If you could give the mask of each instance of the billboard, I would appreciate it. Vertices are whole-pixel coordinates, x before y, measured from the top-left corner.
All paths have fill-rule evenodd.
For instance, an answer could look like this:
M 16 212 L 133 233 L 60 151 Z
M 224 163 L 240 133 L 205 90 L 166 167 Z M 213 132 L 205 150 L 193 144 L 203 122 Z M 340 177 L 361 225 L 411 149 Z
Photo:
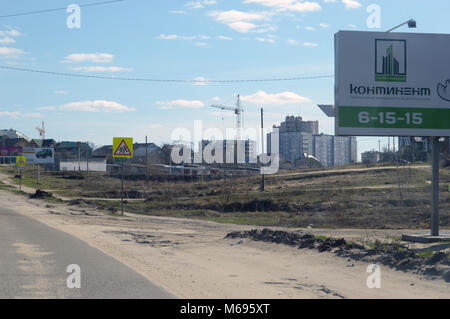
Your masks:
M 335 94 L 336 116 L 336 135 L 363 136 L 450 136 L 450 35 L 441 34 L 394 33 L 378 32 L 342 31 L 335 34 Z
M 27 164 L 53 164 L 54 162 L 54 148 L 23 148 L 22 153 L 22 155 L 26 157 Z

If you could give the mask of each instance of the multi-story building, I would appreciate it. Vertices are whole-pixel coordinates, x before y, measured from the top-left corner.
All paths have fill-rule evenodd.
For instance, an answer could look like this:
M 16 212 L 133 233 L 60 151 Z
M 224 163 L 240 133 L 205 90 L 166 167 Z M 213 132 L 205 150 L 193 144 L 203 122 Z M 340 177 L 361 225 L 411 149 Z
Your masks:
M 301 117 L 287 116 L 286 121 L 277 126 L 273 127 L 279 129 L 279 150 L 272 150 L 272 133 L 267 134 L 268 153 L 278 152 L 280 156 L 280 163 L 287 162 L 294 166 L 299 160 L 308 156 L 312 156 L 318 159 L 324 167 L 337 166 L 343 166 L 352 163 L 357 162 L 357 142 L 355 137 L 346 137 L 318 134 L 319 128 L 318 121 L 303 121 Z
M 334 166 L 334 156 L 335 152 L 334 141 L 334 136 L 328 135 L 315 135 L 313 144 L 313 156 L 318 159 L 321 164 L 325 167 L 329 167 Z
M 204 155 L 205 149 L 210 146 L 212 154 L 215 157 L 214 151 L 221 148 L 223 156 L 223 162 L 218 164 L 241 164 L 256 163 L 257 159 L 256 150 L 256 141 L 250 140 L 221 140 L 215 141 L 203 140 L 198 144 L 203 153 L 203 161 L 205 161 Z
M 11 129 L 9 130 L 0 130 L 0 137 L 6 137 L 10 139 L 18 139 L 22 138 L 28 141 L 29 141 L 29 138 L 23 134 L 18 131 Z
M 282 122 L 278 128 L 280 133 L 291 132 L 302 132 L 307 133 L 318 134 L 319 129 L 319 125 L 318 121 L 303 121 L 302 117 L 287 116 L 285 122 Z
M 350 137 L 327 135 L 322 134 L 320 135 L 314 135 L 314 152 L 312 155 L 320 161 L 324 167 L 340 166 L 344 166 L 353 163 L 357 163 L 357 142 L 356 137 Z
M 313 134 L 318 134 L 319 126 L 318 121 L 303 121 L 302 117 L 287 116 L 286 121 L 281 123 L 279 127 L 275 126 L 273 127 L 279 129 L 279 149 L 280 159 L 294 164 L 298 159 L 305 157 L 305 154 L 312 154 L 313 148 Z M 272 151 L 272 133 L 267 134 L 267 148 L 269 155 Z

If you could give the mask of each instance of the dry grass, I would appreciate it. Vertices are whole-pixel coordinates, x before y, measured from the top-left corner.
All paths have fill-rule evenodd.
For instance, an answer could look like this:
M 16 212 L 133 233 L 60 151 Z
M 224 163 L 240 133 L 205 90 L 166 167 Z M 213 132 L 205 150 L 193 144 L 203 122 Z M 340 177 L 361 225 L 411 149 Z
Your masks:
M 305 227 L 311 224 L 318 227 L 417 228 L 429 228 L 430 210 L 430 185 L 426 182 L 431 179 L 429 169 L 406 168 L 384 169 L 376 171 L 335 173 L 325 171 L 323 174 L 289 175 L 285 172 L 278 176 L 266 178 L 266 190 L 263 194 L 259 191 L 260 175 L 241 178 L 225 178 L 209 181 L 158 180 L 154 178 L 146 186 L 145 179 L 137 180 L 129 179 L 125 181 L 126 197 L 147 199 L 143 201 L 129 201 L 126 205 L 126 210 L 136 213 L 215 220 L 215 221 L 270 226 L 284 226 Z M 120 178 L 99 174 L 82 175 L 76 174 L 60 174 L 45 172 L 41 176 L 42 188 L 51 190 L 62 195 L 78 198 L 91 199 L 89 203 L 99 208 L 114 211 L 119 208 L 119 202 L 100 200 L 104 198 L 120 198 Z M 442 226 L 450 226 L 450 195 L 447 184 L 450 184 L 450 168 L 442 169 L 441 216 Z M 33 187 L 35 177 L 32 170 L 27 170 L 25 174 L 24 184 Z M 8 168 L 2 168 L 2 172 L 8 172 Z

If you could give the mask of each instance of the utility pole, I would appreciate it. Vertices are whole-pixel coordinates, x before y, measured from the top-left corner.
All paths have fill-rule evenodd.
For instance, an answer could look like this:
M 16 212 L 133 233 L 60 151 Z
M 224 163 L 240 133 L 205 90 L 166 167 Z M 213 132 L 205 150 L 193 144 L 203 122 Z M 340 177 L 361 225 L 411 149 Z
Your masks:
M 81 142 L 78 142 L 78 164 L 79 172 L 81 172 Z
M 381 153 L 381 140 L 378 141 L 379 145 L 379 153 Z
M 264 112 L 262 107 L 261 109 L 261 146 L 262 144 L 261 153 L 261 158 L 264 154 Z M 261 169 L 261 192 L 264 192 L 265 188 L 264 173 L 263 169 L 262 171 Z M 260 157 L 261 166 L 262 168 L 262 162 Z
M 88 151 L 88 147 L 86 147 L 86 167 L 87 175 L 89 174 L 89 170 L 88 157 L 89 156 L 88 153 L 89 149 Z M 86 145 L 89 146 L 88 142 L 86 142 Z
M 147 191 L 148 189 L 148 143 L 147 136 L 145 137 L 146 151 L 146 174 L 145 172 L 146 185 Z

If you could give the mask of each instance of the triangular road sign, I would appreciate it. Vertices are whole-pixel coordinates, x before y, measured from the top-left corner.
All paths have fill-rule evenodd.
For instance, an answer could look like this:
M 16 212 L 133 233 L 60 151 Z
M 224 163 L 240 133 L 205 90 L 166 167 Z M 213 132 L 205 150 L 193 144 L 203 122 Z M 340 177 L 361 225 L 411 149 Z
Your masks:
M 132 153 L 129 148 L 125 141 L 126 140 L 122 140 L 117 148 L 114 153 L 114 156 L 132 156 Z
M 22 167 L 26 165 L 26 157 L 22 156 L 18 156 L 16 159 L 16 165 L 20 167 Z

